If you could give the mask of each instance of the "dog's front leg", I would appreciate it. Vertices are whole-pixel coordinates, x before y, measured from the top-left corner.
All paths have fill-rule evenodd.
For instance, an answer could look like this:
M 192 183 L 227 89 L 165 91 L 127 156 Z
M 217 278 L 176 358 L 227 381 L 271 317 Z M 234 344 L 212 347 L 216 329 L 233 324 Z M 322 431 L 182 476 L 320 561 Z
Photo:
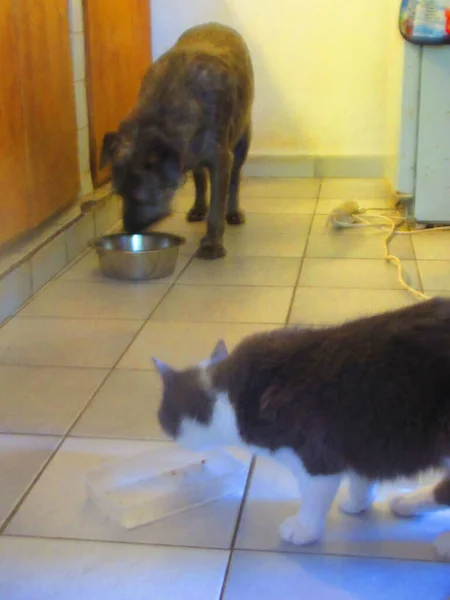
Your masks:
M 223 239 L 225 224 L 225 217 L 229 185 L 233 156 L 229 150 L 224 150 L 216 159 L 210 167 L 211 195 L 207 224 L 207 232 L 205 236 L 201 241 L 196 256 L 203 259 L 210 260 L 217 259 L 225 256 L 226 252 L 223 243 Z

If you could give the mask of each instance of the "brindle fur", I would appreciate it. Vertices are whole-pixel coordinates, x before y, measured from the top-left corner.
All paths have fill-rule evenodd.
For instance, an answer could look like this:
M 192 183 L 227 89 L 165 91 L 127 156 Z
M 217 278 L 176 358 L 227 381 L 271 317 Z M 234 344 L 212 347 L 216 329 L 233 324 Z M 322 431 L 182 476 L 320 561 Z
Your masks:
M 186 218 L 190 221 L 201 221 L 208 215 L 206 235 L 201 241 L 197 254 L 200 258 L 215 259 L 225 255 L 223 240 L 225 220 L 234 225 L 244 223 L 244 217 L 239 208 L 239 190 L 241 169 L 247 157 L 251 134 L 251 114 L 254 92 L 253 71 L 249 52 L 242 37 L 233 29 L 213 23 L 191 28 L 183 34 L 175 45 L 152 65 L 144 77 L 137 104 L 116 132 L 106 134 L 103 143 L 102 164 L 111 163 L 113 182 L 123 201 L 123 219 L 125 229 L 130 232 L 141 231 L 169 214 L 174 193 L 182 181 L 184 173 L 192 170 L 196 189 L 195 201 Z M 211 188 L 209 213 L 206 195 L 207 189 L 207 172 L 209 172 Z

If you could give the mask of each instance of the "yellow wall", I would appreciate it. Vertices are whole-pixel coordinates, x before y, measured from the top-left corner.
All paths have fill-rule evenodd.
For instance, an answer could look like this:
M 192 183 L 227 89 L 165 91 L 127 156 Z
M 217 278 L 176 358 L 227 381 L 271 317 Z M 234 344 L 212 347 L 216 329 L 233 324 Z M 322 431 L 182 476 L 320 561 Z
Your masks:
M 392 31 L 392 10 L 398 10 L 399 1 L 392 0 L 152 0 L 153 46 L 155 58 L 172 45 L 183 30 L 197 23 L 215 20 L 235 26 L 246 38 L 252 53 L 256 74 L 256 95 L 253 151 L 271 153 L 296 153 L 310 155 L 382 155 L 385 151 L 387 66 L 389 58 L 387 52 Z

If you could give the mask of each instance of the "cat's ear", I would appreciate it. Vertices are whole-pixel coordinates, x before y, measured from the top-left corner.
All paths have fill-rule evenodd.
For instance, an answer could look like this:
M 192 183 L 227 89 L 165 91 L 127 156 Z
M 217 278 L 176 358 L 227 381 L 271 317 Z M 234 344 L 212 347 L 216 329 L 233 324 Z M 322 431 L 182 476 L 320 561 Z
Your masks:
M 223 340 L 219 340 L 216 345 L 211 356 L 211 362 L 219 362 L 226 359 L 227 358 L 229 353 L 228 352 L 225 342 Z
M 154 357 L 152 359 L 155 366 L 158 372 L 163 379 L 167 377 L 175 371 L 168 365 L 162 361 Z

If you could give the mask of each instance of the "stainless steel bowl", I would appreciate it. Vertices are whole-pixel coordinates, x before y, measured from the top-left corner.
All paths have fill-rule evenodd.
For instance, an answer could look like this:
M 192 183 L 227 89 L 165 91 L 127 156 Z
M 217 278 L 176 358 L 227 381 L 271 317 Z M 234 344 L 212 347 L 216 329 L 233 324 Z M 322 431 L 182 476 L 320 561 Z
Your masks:
M 185 243 L 185 239 L 172 234 L 159 232 L 149 232 L 151 233 L 134 234 L 118 233 L 100 237 L 92 241 L 91 245 L 98 254 L 101 272 L 107 277 L 134 281 L 159 279 L 171 275 L 175 268 L 180 246 Z

